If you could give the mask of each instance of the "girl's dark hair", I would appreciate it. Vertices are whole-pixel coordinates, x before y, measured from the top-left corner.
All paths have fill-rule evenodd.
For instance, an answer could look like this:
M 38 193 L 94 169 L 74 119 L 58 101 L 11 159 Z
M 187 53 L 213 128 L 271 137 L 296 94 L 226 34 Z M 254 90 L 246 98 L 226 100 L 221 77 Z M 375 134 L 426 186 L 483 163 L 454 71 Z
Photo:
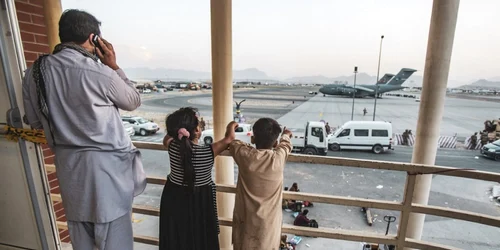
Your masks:
M 184 183 L 189 186 L 190 191 L 194 189 L 195 176 L 194 169 L 192 162 L 193 151 L 192 148 L 192 141 L 195 137 L 195 131 L 199 124 L 197 116 L 197 109 L 190 107 L 185 107 L 178 110 L 167 116 L 166 121 L 167 134 L 172 137 L 173 137 L 175 142 L 179 143 L 180 147 L 180 151 L 181 163 L 183 167 L 184 173 Z M 189 138 L 184 135 L 180 140 L 178 132 L 182 128 L 186 129 L 190 134 Z

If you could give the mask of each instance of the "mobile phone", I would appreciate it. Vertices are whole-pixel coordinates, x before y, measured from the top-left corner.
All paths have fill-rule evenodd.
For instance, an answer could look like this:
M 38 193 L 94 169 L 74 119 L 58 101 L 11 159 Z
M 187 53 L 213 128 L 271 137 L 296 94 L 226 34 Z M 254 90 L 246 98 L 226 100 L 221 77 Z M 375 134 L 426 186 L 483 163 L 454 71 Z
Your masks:
M 103 55 L 104 53 L 104 51 L 101 46 L 99 42 L 98 41 L 99 35 L 94 34 L 94 36 L 92 38 L 92 43 L 100 50 Z

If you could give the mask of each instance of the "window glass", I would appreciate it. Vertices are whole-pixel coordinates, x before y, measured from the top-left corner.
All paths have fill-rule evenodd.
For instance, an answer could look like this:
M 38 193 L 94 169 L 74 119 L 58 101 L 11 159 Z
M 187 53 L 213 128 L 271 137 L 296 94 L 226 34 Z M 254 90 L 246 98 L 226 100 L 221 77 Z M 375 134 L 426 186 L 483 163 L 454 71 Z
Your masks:
M 357 136 L 363 136 L 361 137 L 367 136 L 369 135 L 369 131 L 368 129 L 364 130 L 366 129 L 355 129 L 354 131 L 354 135 Z
M 350 129 L 345 129 L 343 130 L 342 131 L 338 136 L 339 137 L 345 137 L 350 135 Z
M 322 134 L 323 136 L 323 129 L 318 127 L 314 127 L 313 129 L 312 127 L 311 135 L 317 137 L 321 137 Z
M 372 136 L 375 137 L 388 137 L 388 130 L 381 130 L 373 129 L 372 132 Z

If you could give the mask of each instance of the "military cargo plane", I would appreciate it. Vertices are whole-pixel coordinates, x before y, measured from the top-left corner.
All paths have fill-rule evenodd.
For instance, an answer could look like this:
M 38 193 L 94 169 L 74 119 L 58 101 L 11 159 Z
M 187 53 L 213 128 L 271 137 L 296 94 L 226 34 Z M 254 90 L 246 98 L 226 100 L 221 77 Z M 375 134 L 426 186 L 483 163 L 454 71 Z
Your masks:
M 369 96 L 374 97 L 377 92 L 379 97 L 384 93 L 392 91 L 399 90 L 405 88 L 401 85 L 417 70 L 406 68 L 402 68 L 398 74 L 394 76 L 393 74 L 385 74 L 376 84 L 372 85 L 358 85 L 354 86 L 342 84 L 332 84 L 324 86 L 318 90 L 325 96 L 328 95 L 353 96 L 354 93 L 356 97 L 364 97 Z

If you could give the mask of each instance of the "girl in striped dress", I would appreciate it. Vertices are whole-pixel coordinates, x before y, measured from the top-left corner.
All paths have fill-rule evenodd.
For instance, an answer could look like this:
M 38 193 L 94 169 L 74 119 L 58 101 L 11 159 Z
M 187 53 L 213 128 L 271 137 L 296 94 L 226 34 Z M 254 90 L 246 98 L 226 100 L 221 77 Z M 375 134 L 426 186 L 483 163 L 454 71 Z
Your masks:
M 211 175 L 215 157 L 225 150 L 235 137 L 236 122 L 229 123 L 224 138 L 210 145 L 197 145 L 201 134 L 200 123 L 197 116 L 197 109 L 187 107 L 178 110 L 168 116 L 166 120 L 167 133 L 163 142 L 169 153 L 171 170 L 164 187 L 161 199 L 159 223 L 159 250 L 165 250 L 169 249 L 176 250 L 219 250 L 219 243 L 218 239 L 219 229 L 216 203 L 215 186 Z

